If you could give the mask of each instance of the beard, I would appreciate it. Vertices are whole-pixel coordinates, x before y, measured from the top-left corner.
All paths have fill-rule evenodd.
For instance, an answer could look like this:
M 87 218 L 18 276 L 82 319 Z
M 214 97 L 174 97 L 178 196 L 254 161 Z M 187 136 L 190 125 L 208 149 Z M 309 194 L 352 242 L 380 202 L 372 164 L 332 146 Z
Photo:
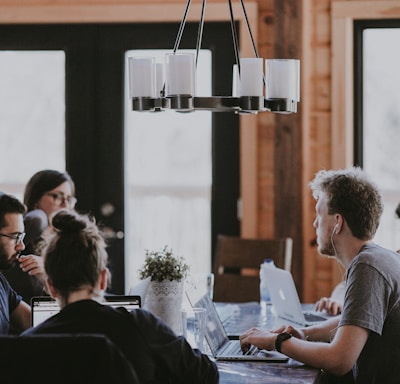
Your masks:
M 12 268 L 16 263 L 17 258 L 20 253 L 19 252 L 14 255 L 15 257 L 8 258 L 10 257 L 0 245 L 0 270 L 7 270 Z
M 330 258 L 335 258 L 337 255 L 335 247 L 334 249 L 333 239 L 330 238 L 320 245 L 317 238 L 318 246 L 318 252 L 323 256 Z

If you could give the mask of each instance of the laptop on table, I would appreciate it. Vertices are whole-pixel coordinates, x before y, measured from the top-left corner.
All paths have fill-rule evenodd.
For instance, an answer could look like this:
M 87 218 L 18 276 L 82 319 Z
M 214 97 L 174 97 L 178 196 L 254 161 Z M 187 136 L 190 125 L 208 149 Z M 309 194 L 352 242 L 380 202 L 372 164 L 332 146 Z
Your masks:
M 55 299 L 49 296 L 37 296 L 31 298 L 31 323 L 33 327 L 41 323 L 48 318 L 56 314 L 60 311 L 60 307 Z M 108 305 L 116 308 L 119 307 L 125 307 L 129 311 L 141 307 L 141 300 L 140 296 L 134 295 L 108 295 L 103 298 L 105 299 L 102 304 Z
M 216 360 L 227 361 L 250 361 L 275 362 L 288 362 L 288 357 L 276 351 L 271 351 L 261 350 L 253 346 L 250 349 L 245 355 L 241 350 L 239 340 L 233 340 L 229 339 L 213 302 L 207 293 L 200 297 L 196 297 L 196 292 L 189 290 L 186 293 L 192 307 L 199 307 L 207 309 L 207 317 L 205 333 L 205 337 L 210 349 L 212 355 Z
M 301 305 L 300 301 L 294 282 L 293 278 L 290 272 L 286 270 L 278 268 L 265 268 L 266 283 L 271 297 L 271 302 L 278 317 L 298 326 L 310 326 L 326 320 L 331 317 L 322 312 L 312 311 L 304 311 Z

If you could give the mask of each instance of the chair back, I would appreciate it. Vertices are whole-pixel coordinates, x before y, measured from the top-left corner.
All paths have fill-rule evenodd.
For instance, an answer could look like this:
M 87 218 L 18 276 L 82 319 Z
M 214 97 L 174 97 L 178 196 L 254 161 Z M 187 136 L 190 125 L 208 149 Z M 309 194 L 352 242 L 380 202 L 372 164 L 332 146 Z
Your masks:
M 55 383 L 60 384 L 70 384 L 105 383 L 138 384 L 139 381 L 133 368 L 127 359 L 113 343 L 105 335 L 89 334 L 48 334 L 44 335 L 20 336 L 0 336 L 1 384 L 39 383 L 44 384 Z
M 214 301 L 227 302 L 235 302 L 260 301 L 260 281 L 259 274 L 260 266 L 265 259 L 272 259 L 277 267 L 290 271 L 291 267 L 292 253 L 292 239 L 288 237 L 275 239 L 247 239 L 233 236 L 219 235 L 217 239 L 215 258 L 213 269 L 215 279 L 214 286 Z

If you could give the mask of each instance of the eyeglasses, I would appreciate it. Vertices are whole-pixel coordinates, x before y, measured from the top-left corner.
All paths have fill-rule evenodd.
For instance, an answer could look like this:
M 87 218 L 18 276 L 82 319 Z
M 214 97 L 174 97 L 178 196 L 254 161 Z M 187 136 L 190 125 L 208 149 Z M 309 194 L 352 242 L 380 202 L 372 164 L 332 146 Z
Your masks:
M 0 233 L 0 236 L 6 237 L 11 239 L 14 240 L 15 240 L 15 244 L 16 246 L 23 242 L 23 241 L 25 237 L 26 233 L 19 233 L 11 235 L 7 234 Z
M 45 195 L 51 196 L 56 204 L 59 205 L 64 204 L 66 201 L 70 207 L 73 208 L 75 205 L 77 201 L 77 200 L 75 197 L 71 196 L 65 196 L 64 194 L 60 193 L 53 193 L 49 192 Z

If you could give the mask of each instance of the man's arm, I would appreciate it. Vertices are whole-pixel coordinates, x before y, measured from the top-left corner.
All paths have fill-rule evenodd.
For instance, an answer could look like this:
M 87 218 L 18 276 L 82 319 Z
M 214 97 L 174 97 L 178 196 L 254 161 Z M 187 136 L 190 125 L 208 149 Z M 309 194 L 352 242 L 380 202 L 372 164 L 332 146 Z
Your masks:
M 294 359 L 302 362 L 308 365 L 325 370 L 330 373 L 340 376 L 344 375 L 351 370 L 360 354 L 368 338 L 369 330 L 356 326 L 346 325 L 338 328 L 335 337 L 331 343 L 325 342 L 309 342 L 296 337 L 292 337 L 282 342 L 280 348 L 282 353 Z M 276 333 L 267 332 L 258 328 L 253 328 L 240 336 L 242 350 L 247 350 L 249 345 L 254 345 L 261 349 L 274 350 L 277 337 Z M 284 332 L 290 333 L 290 326 Z
M 332 343 L 306 342 L 293 338 L 282 343 L 281 351 L 289 356 L 306 364 L 323 369 L 333 374 L 340 376 L 344 375 L 351 370 L 360 354 L 368 338 L 369 330 L 357 326 L 348 325 L 338 328 L 337 333 Z
M 305 339 L 309 341 L 316 341 L 331 342 L 337 330 L 338 324 L 339 326 L 340 316 L 336 316 L 325 321 L 322 321 L 319 323 L 310 327 L 302 328 L 303 333 L 305 337 L 299 337 Z

